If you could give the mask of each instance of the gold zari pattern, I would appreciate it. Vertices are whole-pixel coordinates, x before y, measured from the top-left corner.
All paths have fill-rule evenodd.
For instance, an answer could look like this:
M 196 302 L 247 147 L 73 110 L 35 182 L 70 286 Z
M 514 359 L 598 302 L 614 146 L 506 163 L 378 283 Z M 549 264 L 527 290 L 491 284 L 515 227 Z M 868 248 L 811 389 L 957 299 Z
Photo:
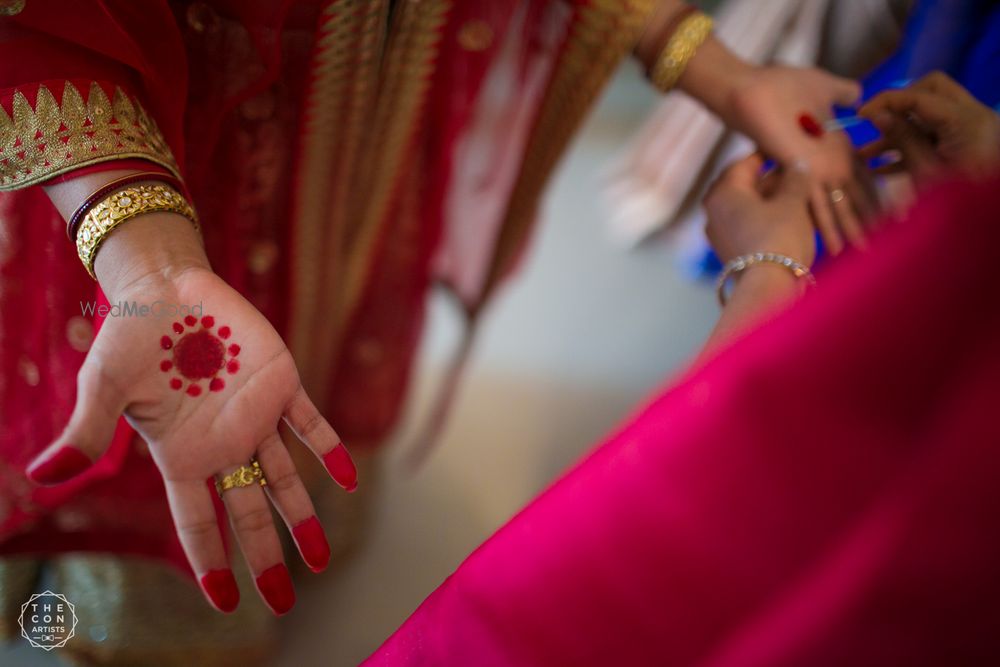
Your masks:
M 0 104 L 0 191 L 14 190 L 40 183 L 60 174 L 88 165 L 125 158 L 142 158 L 163 166 L 179 177 L 179 171 L 172 154 L 157 126 L 141 105 L 117 87 L 111 100 L 97 82 L 92 81 L 86 101 L 73 83 L 66 81 L 60 103 L 45 85 L 38 86 L 34 107 L 20 89 L 13 93 L 10 115 Z
M 675 86 L 699 47 L 703 44 L 711 32 L 713 24 L 711 17 L 699 12 L 695 12 L 680 23 L 662 51 L 650 73 L 651 82 L 663 92 L 668 92 Z
M 267 486 L 267 483 L 258 461 L 252 460 L 249 466 L 245 465 L 241 466 L 231 473 L 216 481 L 216 488 L 220 496 L 226 491 L 235 488 L 250 486 L 258 483 L 262 486 Z
M 119 225 L 139 215 L 154 212 L 173 212 L 188 218 L 198 227 L 196 215 L 192 207 L 185 197 L 169 186 L 161 184 L 140 184 L 125 188 L 107 197 L 92 208 L 85 217 L 77 234 L 76 243 L 79 256 L 90 275 L 94 278 L 94 261 L 101 245 L 113 229 Z

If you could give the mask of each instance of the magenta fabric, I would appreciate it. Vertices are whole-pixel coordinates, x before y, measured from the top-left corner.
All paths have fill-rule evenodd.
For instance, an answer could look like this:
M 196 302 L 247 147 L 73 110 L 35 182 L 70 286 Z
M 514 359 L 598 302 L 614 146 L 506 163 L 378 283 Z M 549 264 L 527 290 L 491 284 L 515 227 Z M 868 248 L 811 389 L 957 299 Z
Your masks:
M 882 232 L 871 252 L 846 258 L 820 277 L 820 287 L 800 303 L 755 330 L 649 403 L 632 421 L 525 509 L 467 559 L 366 663 L 375 666 L 798 665 L 820 666 L 1000 664 L 1000 315 L 995 263 L 1000 241 L 1000 177 L 983 183 L 954 183 L 928 194 L 905 221 Z

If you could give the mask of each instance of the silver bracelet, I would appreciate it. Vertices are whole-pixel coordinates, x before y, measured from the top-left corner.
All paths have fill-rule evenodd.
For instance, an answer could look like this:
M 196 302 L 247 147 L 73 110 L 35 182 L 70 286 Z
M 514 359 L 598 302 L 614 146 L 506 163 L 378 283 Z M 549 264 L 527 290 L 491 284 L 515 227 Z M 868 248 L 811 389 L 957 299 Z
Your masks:
M 725 306 L 727 299 L 725 288 L 727 283 L 732 276 L 756 264 L 765 263 L 771 263 L 785 267 L 793 273 L 795 277 L 806 280 L 807 284 L 812 287 L 816 287 L 816 280 L 809 267 L 787 256 L 781 254 L 768 252 L 758 252 L 736 257 L 726 263 L 717 281 L 716 287 L 720 305 Z

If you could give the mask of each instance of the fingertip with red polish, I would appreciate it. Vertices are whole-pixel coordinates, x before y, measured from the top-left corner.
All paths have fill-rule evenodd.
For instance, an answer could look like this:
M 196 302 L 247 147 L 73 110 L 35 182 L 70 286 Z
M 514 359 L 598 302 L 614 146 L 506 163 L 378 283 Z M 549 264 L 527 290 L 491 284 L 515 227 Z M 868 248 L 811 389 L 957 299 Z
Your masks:
M 312 571 L 317 573 L 323 571 L 329 563 L 331 551 L 322 526 L 317 517 L 313 516 L 293 526 L 292 532 L 303 559 Z
M 240 598 L 239 590 L 231 570 L 226 569 L 208 571 L 200 579 L 201 587 L 214 606 L 221 612 L 230 613 L 237 608 Z
M 258 590 L 275 615 L 280 616 L 291 610 L 295 603 L 295 593 L 288 570 L 284 563 L 279 563 L 263 571 L 256 578 L 255 582 Z
M 329 473 L 337 483 L 349 492 L 353 492 L 358 487 L 358 477 L 356 467 L 348 451 L 343 443 L 338 443 L 338 445 L 322 457 L 324 463 Z
M 27 476 L 34 482 L 44 485 L 55 485 L 66 481 L 78 475 L 91 466 L 93 462 L 84 452 L 72 445 L 64 445 L 48 458 L 41 461 L 30 464 L 26 471 Z

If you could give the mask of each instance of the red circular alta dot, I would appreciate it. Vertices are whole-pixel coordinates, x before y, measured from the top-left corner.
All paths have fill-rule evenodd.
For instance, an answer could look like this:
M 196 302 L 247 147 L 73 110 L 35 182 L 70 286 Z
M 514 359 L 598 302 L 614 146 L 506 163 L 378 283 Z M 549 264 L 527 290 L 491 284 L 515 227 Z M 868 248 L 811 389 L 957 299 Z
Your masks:
M 160 365 L 161 371 L 166 372 L 170 370 L 173 366 L 173 363 L 169 360 L 163 360 Z
M 230 356 L 234 357 L 238 355 L 241 351 L 241 347 L 237 344 L 231 344 L 228 349 Z
M 175 322 L 172 324 L 172 328 L 175 333 L 179 334 L 183 333 L 184 329 L 183 325 L 178 322 Z
M 204 316 L 201 321 L 204 327 L 209 328 L 214 327 L 214 318 L 211 316 Z
M 182 376 L 191 379 L 212 378 L 224 364 L 225 350 L 221 341 L 205 329 L 184 335 L 176 344 L 173 354 L 173 362 Z
M 201 391 L 200 385 L 192 384 L 187 387 L 186 393 L 192 397 L 200 395 Z
M 180 390 L 184 383 L 178 378 L 173 378 L 170 382 L 171 388 L 175 390 Z
M 809 135 L 813 137 L 821 137 L 824 132 L 823 128 L 813 115 L 807 113 L 803 113 L 797 118 L 801 128 Z
M 210 383 L 209 387 L 210 391 L 217 392 L 223 390 L 225 387 L 225 383 L 223 379 L 219 378 L 213 378 Z
M 173 342 L 169 336 L 163 336 L 160 341 L 161 347 L 165 350 L 170 350 L 173 346 Z
M 239 371 L 240 365 L 238 361 L 234 359 L 229 361 L 227 365 L 227 373 L 234 374 Z
M 185 317 L 184 322 L 189 326 L 194 326 L 197 322 L 197 318 L 191 315 L 189 315 Z
M 228 339 L 231 334 L 231 329 L 227 326 L 222 326 L 218 331 L 218 335 L 223 339 Z

